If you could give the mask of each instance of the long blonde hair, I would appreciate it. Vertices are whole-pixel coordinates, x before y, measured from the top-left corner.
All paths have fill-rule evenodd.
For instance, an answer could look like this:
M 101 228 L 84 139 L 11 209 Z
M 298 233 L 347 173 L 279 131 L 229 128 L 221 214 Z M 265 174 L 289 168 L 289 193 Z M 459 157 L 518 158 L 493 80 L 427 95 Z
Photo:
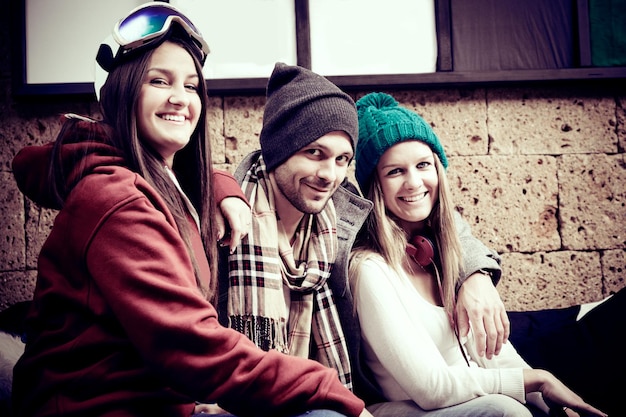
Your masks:
M 454 219 L 454 211 L 450 189 L 445 170 L 438 156 L 433 153 L 439 183 L 437 201 L 427 220 L 428 227 L 433 231 L 439 257 L 439 265 L 435 265 L 435 272 L 440 280 L 443 306 L 450 319 L 452 327 L 457 331 L 457 324 L 455 314 L 456 301 L 455 290 L 460 277 L 462 259 L 460 242 L 456 231 Z M 370 214 L 350 256 L 349 275 L 353 289 L 358 275 L 357 270 L 361 262 L 376 254 L 380 255 L 391 268 L 398 270 L 410 268 L 407 258 L 406 249 L 408 238 L 405 233 L 385 207 L 380 181 L 376 171 L 367 196 L 374 204 L 373 209 Z

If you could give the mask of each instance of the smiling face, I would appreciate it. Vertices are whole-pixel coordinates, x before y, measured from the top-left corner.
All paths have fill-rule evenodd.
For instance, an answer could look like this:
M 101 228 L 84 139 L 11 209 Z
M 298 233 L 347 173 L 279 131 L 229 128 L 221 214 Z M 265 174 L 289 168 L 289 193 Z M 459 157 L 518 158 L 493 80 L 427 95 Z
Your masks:
M 327 203 L 346 176 L 348 167 L 353 155 L 353 148 L 349 137 L 344 131 L 334 131 L 325 135 L 301 149 L 280 165 L 271 174 L 280 192 L 276 197 L 276 203 L 279 214 L 294 208 L 301 213 L 314 214 L 321 212 Z
M 422 142 L 414 140 L 409 140 L 397 144 L 388 149 L 381 157 L 377 166 L 376 171 L 383 195 L 384 204 L 388 211 L 396 217 L 399 225 L 406 231 L 410 233 L 414 230 L 420 228 L 431 213 L 438 199 L 438 189 L 439 185 L 436 167 L 434 161 L 434 155 L 430 147 Z
M 141 139 L 147 141 L 162 157 L 167 165 L 171 167 L 175 153 L 187 145 L 193 132 L 197 125 L 201 111 L 201 100 L 198 94 L 198 86 L 200 79 L 191 56 L 187 51 L 177 44 L 167 41 L 154 50 L 148 65 L 139 96 L 137 112 L 138 128 Z

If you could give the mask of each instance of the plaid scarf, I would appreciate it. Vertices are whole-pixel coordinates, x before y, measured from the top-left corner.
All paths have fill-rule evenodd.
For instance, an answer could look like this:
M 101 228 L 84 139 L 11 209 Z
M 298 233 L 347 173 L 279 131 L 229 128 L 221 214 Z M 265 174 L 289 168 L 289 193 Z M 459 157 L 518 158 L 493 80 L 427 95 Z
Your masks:
M 332 293 L 327 283 L 337 252 L 336 215 L 332 199 L 318 215 L 304 215 L 296 234 L 295 240 L 291 245 L 288 237 L 278 233 L 281 221 L 277 219 L 274 201 L 274 192 L 261 156 L 245 175 L 241 186 L 253 209 L 252 229 L 235 252 L 229 256 L 229 283 L 227 309 L 230 327 L 244 334 L 263 350 L 274 349 L 289 355 L 315 359 L 319 362 L 338 371 L 339 378 L 346 387 L 352 390 L 352 384 L 347 346 Z

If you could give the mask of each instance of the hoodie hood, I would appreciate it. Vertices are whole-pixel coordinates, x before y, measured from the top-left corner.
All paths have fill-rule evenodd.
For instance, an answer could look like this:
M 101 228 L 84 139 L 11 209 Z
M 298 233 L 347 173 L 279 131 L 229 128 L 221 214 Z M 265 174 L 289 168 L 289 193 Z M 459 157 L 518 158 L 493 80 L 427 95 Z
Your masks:
M 66 121 L 57 139 L 62 142 L 55 158 L 54 153 L 55 142 L 37 146 L 29 146 L 24 148 L 17 153 L 12 162 L 13 173 L 19 189 L 27 197 L 42 207 L 59 210 L 61 207 L 54 194 L 51 181 L 60 174 L 65 177 L 65 196 L 85 176 L 94 171 L 97 167 L 114 165 L 121 166 L 125 165 L 120 151 L 109 144 L 108 130 L 105 124 L 89 119 L 65 115 Z M 52 176 L 52 167 L 62 172 L 57 172 Z

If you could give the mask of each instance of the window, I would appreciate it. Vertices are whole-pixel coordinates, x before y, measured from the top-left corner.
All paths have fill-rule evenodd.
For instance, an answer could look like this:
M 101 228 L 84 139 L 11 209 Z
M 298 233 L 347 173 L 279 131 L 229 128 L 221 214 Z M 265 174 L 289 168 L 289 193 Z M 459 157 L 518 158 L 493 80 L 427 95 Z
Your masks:
M 221 94 L 262 93 L 274 62 L 281 61 L 311 68 L 346 89 L 388 88 L 577 80 L 626 79 L 626 0 L 426 0 L 228 0 L 170 0 L 197 23 L 212 49 L 205 71 L 211 92 Z M 100 41 L 108 34 L 116 19 L 144 0 L 111 0 L 104 2 L 77 0 L 55 0 L 52 8 L 47 0 L 10 1 L 14 16 L 12 32 L 21 34 L 21 42 L 14 42 L 14 93 L 18 95 L 63 94 L 93 94 L 93 56 Z

